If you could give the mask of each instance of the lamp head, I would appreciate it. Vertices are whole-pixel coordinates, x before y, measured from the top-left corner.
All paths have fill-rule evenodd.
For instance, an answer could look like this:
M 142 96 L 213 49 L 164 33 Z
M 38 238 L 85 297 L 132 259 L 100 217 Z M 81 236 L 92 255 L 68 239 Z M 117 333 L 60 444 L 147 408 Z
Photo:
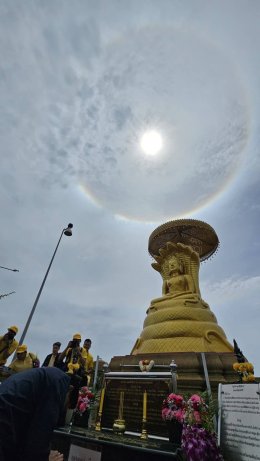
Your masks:
M 72 232 L 73 224 L 71 223 L 69 223 L 67 228 L 64 230 L 64 234 L 67 236 L 72 236 Z
M 170 367 L 169 367 L 172 374 L 177 372 L 177 365 L 174 360 L 173 358 L 170 364 Z
M 107 365 L 109 364 L 105 362 L 103 365 L 103 370 L 104 374 L 108 372 L 109 365 Z

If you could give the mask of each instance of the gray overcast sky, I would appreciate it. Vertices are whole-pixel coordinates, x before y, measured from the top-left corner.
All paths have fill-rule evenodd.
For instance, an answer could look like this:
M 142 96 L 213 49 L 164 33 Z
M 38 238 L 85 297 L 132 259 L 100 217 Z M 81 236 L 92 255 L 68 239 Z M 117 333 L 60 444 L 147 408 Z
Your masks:
M 0 321 L 2 333 L 13 323 L 23 329 L 62 229 L 71 221 L 74 225 L 73 238 L 63 238 L 26 339 L 29 349 L 43 359 L 57 339 L 64 347 L 75 331 L 93 339 L 93 353 L 109 361 L 112 356 L 129 354 L 140 332 L 150 300 L 161 294 L 161 277 L 150 267 L 151 259 L 147 252 L 148 238 L 153 229 L 164 221 L 181 217 L 200 219 L 214 226 L 221 243 L 217 256 L 201 266 L 200 284 L 203 297 L 210 305 L 231 342 L 234 337 L 244 353 L 255 365 L 256 373 L 260 375 L 259 348 L 260 310 L 259 231 L 259 158 L 260 4 L 257 0 L 245 1 L 235 0 L 197 1 L 157 0 L 30 1 L 0 0 L 0 92 L 1 100 L 0 123 L 1 150 L 0 189 L 1 217 L 1 265 L 20 268 L 19 274 L 1 270 L 1 293 L 17 292 L 1 300 Z M 140 136 L 151 128 L 161 133 L 163 144 L 161 152 L 153 157 L 145 155 L 140 148 Z

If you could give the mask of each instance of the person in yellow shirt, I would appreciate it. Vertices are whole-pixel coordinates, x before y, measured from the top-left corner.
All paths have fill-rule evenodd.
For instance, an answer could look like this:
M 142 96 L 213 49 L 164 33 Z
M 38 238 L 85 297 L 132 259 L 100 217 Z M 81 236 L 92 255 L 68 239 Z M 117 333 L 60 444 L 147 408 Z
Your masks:
M 92 372 L 94 367 L 94 363 L 92 354 L 88 351 L 91 347 L 92 342 L 91 339 L 87 338 L 89 339 L 85 339 L 83 347 L 83 352 L 82 354 L 85 360 L 86 360 L 85 367 L 85 368 L 87 372 Z
M 92 343 L 91 339 L 87 338 L 89 339 L 85 339 L 83 346 L 82 353 L 83 358 L 84 356 L 85 362 L 85 369 L 87 380 L 87 381 L 86 385 L 90 385 L 93 374 L 94 368 L 94 363 L 92 354 L 89 351 L 90 348 Z
M 18 331 L 18 330 L 17 326 L 12 326 L 8 328 L 8 332 L 4 335 L 0 337 L 0 366 L 4 366 L 9 356 L 11 356 L 16 349 L 18 345 L 18 342 L 14 339 Z
M 60 355 L 58 360 L 58 364 L 63 364 L 64 371 L 70 374 L 76 373 L 76 374 L 80 373 L 81 374 L 85 367 L 85 358 L 83 355 L 84 349 L 80 347 L 81 337 L 80 333 L 73 334 L 73 339 L 68 344 L 66 348 Z M 65 358 L 65 363 L 63 363 L 64 358 Z
M 27 346 L 24 344 L 17 347 L 17 357 L 9 366 L 9 367 L 13 372 L 17 373 L 28 370 L 30 369 L 39 367 L 39 360 L 38 360 L 36 355 L 32 353 L 28 353 L 27 350 Z
M 75 408 L 77 403 L 79 388 L 87 383 L 87 378 L 85 369 L 85 365 L 86 361 L 84 355 L 84 349 L 80 346 L 81 340 L 81 336 L 79 333 L 75 333 L 72 340 L 68 344 L 64 351 L 60 355 L 58 361 L 58 367 L 62 368 L 68 375 L 71 375 L 72 382 L 74 387 L 74 391 L 71 396 L 70 401 L 70 408 Z

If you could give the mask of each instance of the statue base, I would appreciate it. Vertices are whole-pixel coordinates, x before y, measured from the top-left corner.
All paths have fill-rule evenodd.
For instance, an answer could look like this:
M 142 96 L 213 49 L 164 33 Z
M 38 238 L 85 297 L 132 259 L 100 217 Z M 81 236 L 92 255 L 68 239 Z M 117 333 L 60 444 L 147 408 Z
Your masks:
M 147 429 L 148 435 L 156 435 L 162 437 L 167 437 L 166 425 L 161 416 L 162 401 L 173 391 L 176 384 L 176 375 L 172 376 L 170 365 L 173 359 L 177 366 L 177 394 L 192 394 L 207 391 L 207 386 L 203 364 L 206 361 L 208 375 L 213 398 L 217 400 L 219 383 L 224 384 L 238 382 L 238 374 L 233 371 L 233 364 L 236 360 L 234 353 L 221 353 L 209 352 L 205 353 L 193 352 L 175 352 L 173 353 L 155 353 L 121 356 L 113 357 L 109 365 L 109 372 L 105 373 L 106 390 L 101 423 L 101 427 L 111 430 L 115 418 L 117 417 L 120 397 L 120 393 L 124 391 L 124 407 L 123 412 L 125 421 L 126 431 L 141 434 L 142 426 L 143 398 L 145 390 L 147 394 Z
M 140 371 L 139 362 L 143 360 L 154 361 L 154 365 L 151 371 L 162 372 L 169 371 L 171 361 L 174 360 L 177 366 L 177 383 L 178 393 L 191 392 L 204 392 L 207 388 L 201 352 L 173 352 L 171 353 L 155 353 L 119 356 L 113 357 L 109 365 L 110 372 L 136 372 Z M 238 374 L 233 369 L 233 364 L 237 361 L 233 352 L 204 352 L 205 356 L 210 384 L 213 396 L 217 397 L 218 387 L 219 383 L 225 384 L 238 382 Z

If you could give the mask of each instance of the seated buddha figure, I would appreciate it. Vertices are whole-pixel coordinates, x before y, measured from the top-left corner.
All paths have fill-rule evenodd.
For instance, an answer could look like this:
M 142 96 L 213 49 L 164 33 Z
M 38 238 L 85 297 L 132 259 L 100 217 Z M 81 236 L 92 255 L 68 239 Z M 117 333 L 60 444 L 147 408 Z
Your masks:
M 194 283 L 191 275 L 184 274 L 183 266 L 176 255 L 173 255 L 168 262 L 168 278 L 163 282 L 163 286 L 162 290 L 164 295 L 174 297 L 189 293 L 195 293 L 195 288 Z
M 152 264 L 153 268 L 161 273 L 163 279 L 162 292 L 162 296 L 151 301 L 150 309 L 154 309 L 155 305 L 159 308 L 161 305 L 166 306 L 165 301 L 175 298 L 186 300 L 188 302 L 197 303 L 200 298 L 199 288 L 196 284 L 198 269 L 198 258 L 195 256 L 192 272 L 191 268 L 189 251 L 188 256 L 183 253 L 176 252 L 173 254 L 171 253 L 159 263 Z
M 199 254 L 189 246 L 179 243 L 167 242 L 164 248 L 159 250 L 159 255 L 154 257 L 155 261 L 151 265 L 163 278 L 162 296 L 152 300 L 150 305 L 146 312 L 147 316 L 144 321 L 143 329 L 132 350 L 131 354 L 158 352 L 179 352 L 200 351 L 209 352 L 214 351 L 227 352 L 232 350 L 232 346 L 228 342 L 224 332 L 218 324 L 215 316 L 208 305 L 201 297 L 199 286 L 199 267 L 200 261 Z

